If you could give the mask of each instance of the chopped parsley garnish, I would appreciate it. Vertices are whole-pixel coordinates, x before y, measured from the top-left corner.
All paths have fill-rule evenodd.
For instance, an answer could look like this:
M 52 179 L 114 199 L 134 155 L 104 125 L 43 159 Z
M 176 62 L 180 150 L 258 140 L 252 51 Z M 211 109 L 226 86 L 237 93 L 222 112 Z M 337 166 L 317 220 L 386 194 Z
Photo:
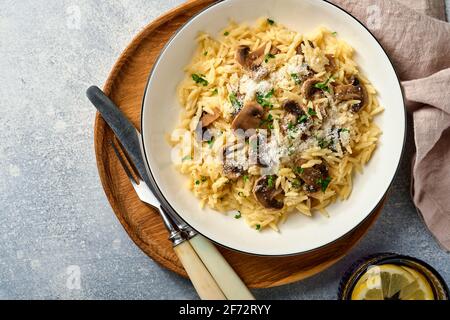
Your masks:
M 310 116 L 313 116 L 318 114 L 311 108 L 308 108 L 308 111 L 307 111 Z
M 267 182 L 269 188 L 272 188 L 274 185 L 273 176 L 269 176 Z
M 214 142 L 214 137 L 210 137 L 212 138 L 208 141 L 207 142 L 210 148 L 211 148 Z
M 191 75 L 193 80 L 198 84 L 203 84 L 201 85 L 206 86 L 208 85 L 208 81 L 205 79 L 200 75 L 196 74 L 193 74 Z
M 256 224 L 255 228 L 257 229 L 255 230 L 260 230 L 261 229 L 261 225 L 260 224 Z
M 337 34 L 337 32 L 335 31 L 331 33 L 331 35 L 336 36 Z
M 242 217 L 241 213 L 239 210 L 238 213 L 233 217 L 236 219 L 238 219 Z
M 264 60 L 266 64 L 270 59 L 276 58 L 275 57 L 275 55 L 270 53 L 269 53 L 267 54 L 266 55 Z
M 228 36 L 229 34 L 228 30 L 227 32 L 226 30 L 224 33 L 224 36 Z
M 241 102 L 239 102 L 235 93 L 231 93 L 229 96 L 229 99 L 233 107 L 237 110 L 239 110 L 242 106 Z
M 331 142 L 323 138 L 318 138 L 318 144 L 321 149 L 327 148 L 331 143 Z
M 292 123 L 289 123 L 287 127 L 289 129 L 287 130 L 292 130 L 294 127 Z
M 269 18 L 268 17 L 267 22 L 269 25 L 273 25 L 275 22 L 275 21 Z
M 325 192 L 331 180 L 331 177 L 327 177 L 324 179 L 320 178 L 317 182 L 321 187 L 322 192 Z
M 192 157 L 189 155 L 184 157 L 183 156 L 182 161 L 191 160 L 192 160 Z
M 217 95 L 218 93 L 218 89 L 216 88 L 212 91 L 212 95 Z
M 195 183 L 197 185 L 201 184 L 200 183 L 200 180 L 196 180 Z
M 272 108 L 273 106 L 268 99 L 269 99 L 273 96 L 274 92 L 274 89 L 272 89 L 266 94 L 265 95 L 259 92 L 256 93 L 256 99 L 259 104 L 263 107 L 267 107 Z
M 300 188 L 301 184 L 300 180 L 298 179 L 293 179 L 291 183 L 294 188 Z
M 273 96 L 275 90 L 274 89 L 273 87 L 265 96 L 265 98 L 269 98 Z
M 305 115 L 303 115 L 298 119 L 298 123 L 301 123 L 306 122 L 307 118 L 308 118 L 307 115 L 303 114 Z
M 301 174 L 304 173 L 304 168 L 298 167 L 297 166 L 294 170 L 297 174 Z
M 261 120 L 260 125 L 261 126 L 265 125 L 263 124 L 268 124 L 268 128 L 271 129 L 273 129 L 273 126 L 272 121 L 273 123 L 273 118 L 272 114 L 269 113 L 266 119 Z
M 208 52 L 209 51 L 206 51 L 202 54 L 205 56 L 207 56 Z
M 290 74 L 290 75 L 295 82 L 296 84 L 300 84 L 301 82 L 301 80 L 298 74 L 294 73 Z
M 331 80 L 333 80 L 333 77 L 328 78 L 325 82 L 320 82 L 314 85 L 314 87 L 322 90 L 328 92 L 330 92 L 330 89 L 328 85 Z
M 243 178 L 244 182 L 247 182 L 249 180 L 249 176 L 248 175 L 244 175 Z
M 341 132 L 349 132 L 349 129 L 345 128 L 341 128 L 337 131 L 340 133 Z

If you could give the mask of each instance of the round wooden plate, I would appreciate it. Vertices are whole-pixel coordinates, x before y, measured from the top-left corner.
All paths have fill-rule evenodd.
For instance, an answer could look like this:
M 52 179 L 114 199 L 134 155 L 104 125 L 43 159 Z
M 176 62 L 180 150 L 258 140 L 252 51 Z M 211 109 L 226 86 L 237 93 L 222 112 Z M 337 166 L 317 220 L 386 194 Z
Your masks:
M 98 113 L 95 124 L 95 149 L 98 168 L 103 187 L 114 212 L 133 241 L 151 258 L 170 270 L 187 277 L 185 272 L 172 249 L 171 242 L 167 240 L 168 235 L 158 214 L 139 200 L 111 148 L 110 141 L 114 139 L 113 133 Z M 136 127 L 140 129 L 140 115 L 142 99 L 148 76 L 154 62 L 164 45 L 176 30 L 182 26 L 187 20 L 214 1 L 208 0 L 192 0 L 174 9 L 152 22 L 139 34 L 134 39 L 122 54 L 114 66 L 104 87 L 104 91 L 120 108 Z M 355 229 L 335 242 L 319 249 L 301 255 L 282 257 L 261 257 L 247 255 L 218 247 L 228 261 L 249 287 L 260 288 L 275 286 L 290 283 L 313 275 L 331 266 L 347 253 L 367 231 L 381 210 L 382 204 Z

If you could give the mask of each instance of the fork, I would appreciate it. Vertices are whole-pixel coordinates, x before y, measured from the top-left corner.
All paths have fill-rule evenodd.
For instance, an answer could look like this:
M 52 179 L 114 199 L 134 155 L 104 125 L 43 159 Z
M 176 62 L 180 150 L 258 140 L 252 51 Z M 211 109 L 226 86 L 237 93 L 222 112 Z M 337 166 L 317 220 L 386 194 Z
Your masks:
M 125 159 L 127 159 L 125 152 L 121 149 L 125 156 L 122 156 L 115 144 L 111 142 L 111 145 L 117 157 L 137 194 L 140 199 L 158 211 L 163 219 L 164 224 L 169 232 L 169 239 L 172 241 L 174 250 L 182 264 L 201 299 L 255 300 L 253 296 L 246 286 L 213 244 L 202 235 L 198 234 L 183 222 L 179 217 L 175 217 L 163 209 L 154 195 L 146 183 L 137 175 L 132 174 Z

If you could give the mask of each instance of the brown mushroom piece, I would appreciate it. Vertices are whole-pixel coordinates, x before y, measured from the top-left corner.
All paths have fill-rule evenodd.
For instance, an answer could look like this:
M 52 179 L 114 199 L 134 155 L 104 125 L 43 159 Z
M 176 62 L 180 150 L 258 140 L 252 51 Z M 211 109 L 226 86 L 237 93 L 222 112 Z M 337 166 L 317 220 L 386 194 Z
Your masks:
M 264 59 L 265 45 L 263 45 L 254 51 L 250 53 L 250 47 L 245 45 L 241 45 L 237 47 L 236 55 L 236 59 L 239 64 L 247 70 L 251 71 L 255 71 L 260 65 Z
M 258 128 L 261 122 L 264 112 L 264 108 L 256 102 L 252 101 L 245 104 L 244 106 L 235 117 L 231 125 L 234 130 L 240 129 L 245 130 Z
M 228 145 L 223 148 L 223 172 L 226 177 L 231 180 L 235 180 L 239 178 L 244 172 L 244 167 L 238 160 L 240 156 L 238 153 L 244 151 L 244 144 L 238 143 L 239 144 Z
M 359 78 L 352 77 L 350 84 L 343 85 L 339 85 L 334 88 L 335 97 L 337 101 L 358 100 L 361 101 L 358 103 L 351 106 L 352 112 L 357 112 L 364 107 L 368 100 L 367 92 L 364 86 L 360 84 Z
M 325 54 L 325 55 L 329 62 L 328 63 L 325 67 L 325 70 L 328 72 L 333 73 L 333 72 L 336 68 L 335 58 L 333 54 Z
M 301 161 L 297 161 L 297 166 L 295 171 L 296 171 L 298 175 L 305 183 L 304 187 L 305 191 L 312 193 L 319 191 L 322 187 L 321 182 L 325 180 L 329 175 L 328 171 L 328 167 L 323 163 L 314 165 L 313 167 L 308 168 L 296 169 L 301 167 L 306 161 L 302 159 Z
M 319 89 L 315 87 L 316 84 L 320 82 L 321 81 L 315 78 L 310 78 L 306 80 L 305 80 L 301 88 L 301 92 L 304 98 L 308 100 L 310 100 L 314 93 L 318 91 Z
M 281 188 L 275 188 L 275 181 L 278 177 L 275 175 L 265 175 L 258 179 L 255 184 L 253 189 L 253 193 L 255 198 L 263 207 L 273 209 L 282 209 L 284 205 L 283 201 L 279 199 L 284 193 Z
M 294 100 L 285 100 L 287 101 L 283 102 L 282 107 L 285 111 L 285 113 L 281 120 L 281 129 L 284 134 L 290 126 L 297 124 L 298 121 L 305 113 L 299 104 Z
M 214 110 L 213 114 L 212 114 L 205 112 L 204 111 L 200 120 L 202 127 L 203 128 L 207 127 L 220 117 L 220 111 L 218 108 L 214 108 Z

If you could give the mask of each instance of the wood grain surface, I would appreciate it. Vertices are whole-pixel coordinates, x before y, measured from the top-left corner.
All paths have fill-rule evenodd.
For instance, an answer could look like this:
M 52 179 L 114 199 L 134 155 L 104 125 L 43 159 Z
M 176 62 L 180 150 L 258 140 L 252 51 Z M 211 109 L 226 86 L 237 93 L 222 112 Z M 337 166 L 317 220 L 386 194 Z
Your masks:
M 171 242 L 167 240 L 168 235 L 158 214 L 139 200 L 121 167 L 110 146 L 110 141 L 114 139 L 112 131 L 97 113 L 95 124 L 95 150 L 100 178 L 107 197 L 117 217 L 133 241 L 152 259 L 168 269 L 186 277 L 186 273 L 172 249 Z M 142 99 L 148 76 L 153 64 L 167 41 L 189 18 L 214 1 L 208 0 L 192 0 L 168 12 L 145 27 L 143 31 L 136 36 L 122 54 L 114 66 L 104 86 L 104 91 L 120 108 L 136 127 L 140 129 L 140 115 Z M 249 287 L 260 288 L 285 284 L 309 277 L 331 266 L 347 253 L 367 231 L 379 214 L 382 204 L 375 211 L 355 229 L 332 244 L 301 255 L 281 257 L 263 257 L 247 255 L 218 247 L 224 256 Z

